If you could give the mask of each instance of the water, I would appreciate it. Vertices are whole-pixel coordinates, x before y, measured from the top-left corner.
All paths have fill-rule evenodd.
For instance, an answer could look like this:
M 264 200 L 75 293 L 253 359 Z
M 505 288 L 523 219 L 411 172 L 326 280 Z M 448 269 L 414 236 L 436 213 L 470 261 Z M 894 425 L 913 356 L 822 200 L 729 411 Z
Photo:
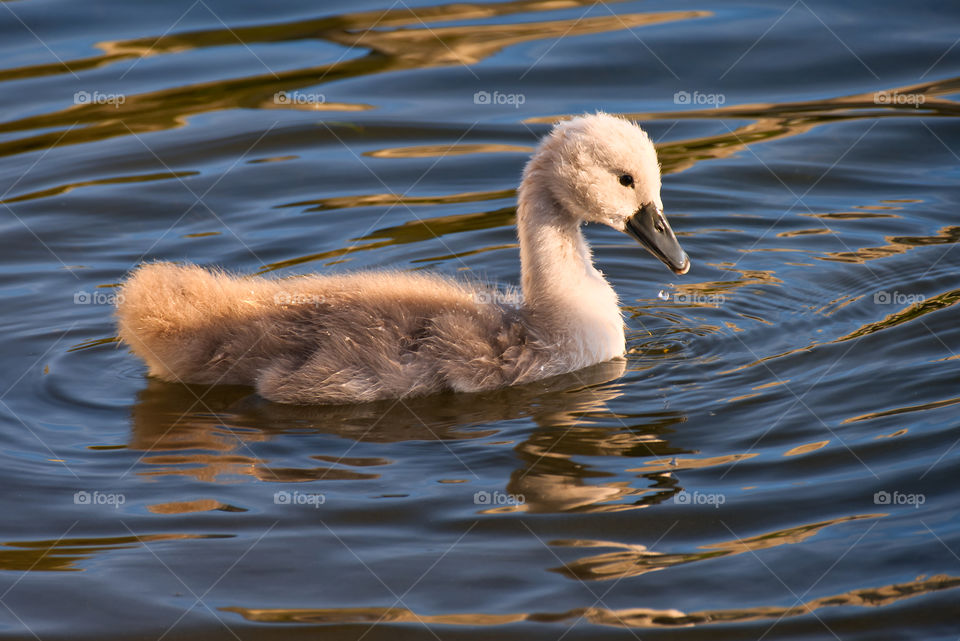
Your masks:
M 2 299 L 0 636 L 13 639 L 599 639 L 956 639 L 960 580 L 958 509 L 960 366 L 958 215 L 960 55 L 956 8 L 929 3 L 609 2 L 529 0 L 484 4 L 176 2 L 130 3 L 22 0 L 1 7 L 0 292 Z M 274 276 L 388 266 L 519 282 L 513 222 L 517 178 L 531 148 L 556 117 L 597 109 L 632 115 L 659 141 L 667 212 L 694 264 L 689 275 L 676 278 L 628 238 L 604 228 L 587 230 L 599 264 L 621 295 L 629 326 L 629 359 L 521 389 L 346 408 L 290 408 L 266 403 L 245 389 L 185 387 L 148 380 L 141 363 L 116 343 L 109 302 L 126 272 L 145 259 L 181 260 Z

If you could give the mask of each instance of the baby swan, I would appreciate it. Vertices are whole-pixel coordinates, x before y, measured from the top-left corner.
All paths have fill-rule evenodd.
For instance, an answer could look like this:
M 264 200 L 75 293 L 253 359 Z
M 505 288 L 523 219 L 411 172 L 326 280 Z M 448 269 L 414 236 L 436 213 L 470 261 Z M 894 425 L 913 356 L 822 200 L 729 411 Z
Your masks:
M 159 263 L 143 265 L 124 283 L 117 313 L 120 337 L 148 364 L 150 373 L 163 380 L 203 384 L 253 385 L 262 397 L 286 404 L 342 404 L 421 395 L 447 390 L 474 392 L 534 381 L 623 356 L 625 349 L 624 326 L 615 292 L 592 263 L 590 250 L 580 229 L 583 222 L 597 222 L 630 234 L 678 275 L 688 272 L 690 263 L 662 212 L 660 172 L 654 147 L 644 130 L 623 119 L 598 112 L 558 124 L 542 142 L 525 168 L 518 194 L 517 222 L 522 274 L 522 304 L 504 304 L 511 296 L 489 292 L 439 275 L 386 271 L 276 279 L 231 275 L 198 267 Z

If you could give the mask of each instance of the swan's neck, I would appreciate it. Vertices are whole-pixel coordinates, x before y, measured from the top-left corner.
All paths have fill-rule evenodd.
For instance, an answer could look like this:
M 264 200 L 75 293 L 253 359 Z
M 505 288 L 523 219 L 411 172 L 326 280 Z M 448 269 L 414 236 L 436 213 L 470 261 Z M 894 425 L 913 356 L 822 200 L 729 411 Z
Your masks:
M 562 209 L 545 190 L 521 189 L 517 218 L 517 224 L 520 246 L 524 306 L 536 324 L 569 354 L 570 370 L 624 355 L 625 347 L 623 323 L 616 293 L 592 263 L 591 253 L 580 227 L 580 222 Z

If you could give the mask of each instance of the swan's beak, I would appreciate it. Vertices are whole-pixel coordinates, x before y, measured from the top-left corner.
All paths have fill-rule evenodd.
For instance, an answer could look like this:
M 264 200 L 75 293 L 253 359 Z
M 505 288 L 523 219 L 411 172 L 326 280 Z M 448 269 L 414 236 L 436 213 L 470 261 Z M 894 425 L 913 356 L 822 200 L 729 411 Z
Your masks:
M 670 225 L 655 204 L 651 203 L 643 206 L 632 216 L 626 222 L 625 231 L 636 239 L 654 255 L 673 271 L 679 275 L 687 273 L 691 267 L 689 258 L 680 245 Z

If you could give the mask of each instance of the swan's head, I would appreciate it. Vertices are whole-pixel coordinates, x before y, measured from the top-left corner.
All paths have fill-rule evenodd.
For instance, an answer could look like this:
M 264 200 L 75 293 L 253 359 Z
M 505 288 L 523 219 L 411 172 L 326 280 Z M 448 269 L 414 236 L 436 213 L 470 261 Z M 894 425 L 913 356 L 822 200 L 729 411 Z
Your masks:
M 544 181 L 552 197 L 563 211 L 580 221 L 601 223 L 631 235 L 678 275 L 689 271 L 690 262 L 664 215 L 660 192 L 661 184 L 659 164 L 653 143 L 640 127 L 624 119 L 598 112 L 557 124 L 541 146 L 531 163 L 529 171 Z

